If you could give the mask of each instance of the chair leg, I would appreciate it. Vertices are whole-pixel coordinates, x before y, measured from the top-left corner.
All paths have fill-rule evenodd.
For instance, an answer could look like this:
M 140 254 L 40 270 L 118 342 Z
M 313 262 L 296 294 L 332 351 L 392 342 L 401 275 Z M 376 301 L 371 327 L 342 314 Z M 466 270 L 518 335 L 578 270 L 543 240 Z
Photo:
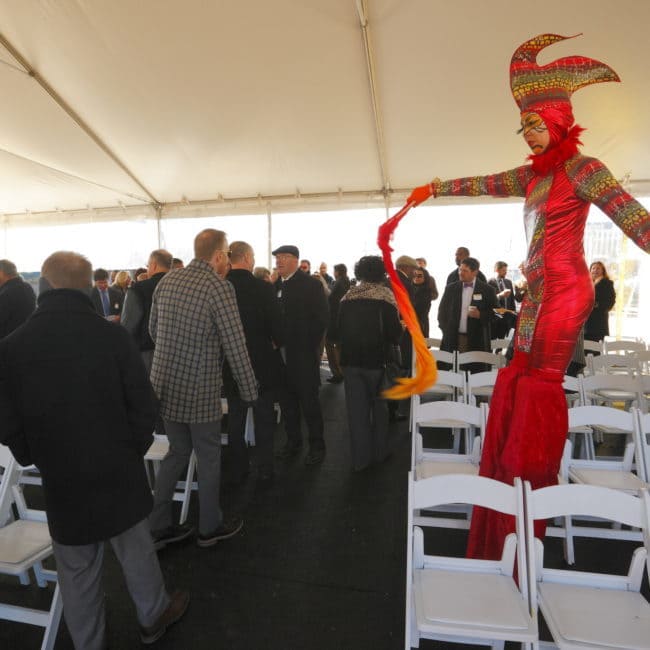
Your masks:
M 196 465 L 196 458 L 193 451 L 190 456 L 185 484 L 183 492 L 183 496 L 180 516 L 179 520 L 179 524 L 183 525 L 186 521 L 188 516 L 190 500 Z
M 19 580 L 21 585 L 25 586 L 30 584 L 31 583 L 29 575 L 27 571 L 26 571 L 19 574 Z
M 36 580 L 39 587 L 43 588 L 47 585 L 47 581 L 45 576 L 43 572 L 43 567 L 41 562 L 38 562 L 33 565 L 33 568 Z
M 55 644 L 63 608 L 58 582 L 55 587 L 55 588 L 48 619 L 41 647 L 41 650 L 53 650 Z
M 575 565 L 575 554 L 572 527 L 572 520 L 570 516 L 564 517 L 565 538 L 564 541 L 564 553 L 565 561 L 570 565 Z

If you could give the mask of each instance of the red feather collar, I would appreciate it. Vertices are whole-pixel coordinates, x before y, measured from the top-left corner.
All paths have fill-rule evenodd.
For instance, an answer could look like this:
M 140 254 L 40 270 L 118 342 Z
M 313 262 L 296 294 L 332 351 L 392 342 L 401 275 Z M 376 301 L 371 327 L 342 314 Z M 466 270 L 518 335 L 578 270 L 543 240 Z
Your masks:
M 585 129 L 575 124 L 568 132 L 566 137 L 556 145 L 548 149 L 541 154 L 537 155 L 532 154 L 527 157 L 532 163 L 532 168 L 535 173 L 540 176 L 546 176 L 559 165 L 575 155 L 578 151 L 578 145 L 582 145 L 579 136 Z

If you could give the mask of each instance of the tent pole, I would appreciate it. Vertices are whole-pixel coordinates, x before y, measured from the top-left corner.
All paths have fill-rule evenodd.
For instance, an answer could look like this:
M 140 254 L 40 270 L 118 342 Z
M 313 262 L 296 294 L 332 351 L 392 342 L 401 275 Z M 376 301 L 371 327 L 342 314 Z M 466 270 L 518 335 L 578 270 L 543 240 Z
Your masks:
M 161 219 L 163 206 L 160 204 L 155 205 L 156 224 L 157 228 L 157 232 L 158 248 L 163 248 L 161 226 Z
M 267 267 L 272 270 L 272 263 L 271 265 L 272 255 L 272 207 L 270 202 L 267 202 L 266 207 L 267 205 Z

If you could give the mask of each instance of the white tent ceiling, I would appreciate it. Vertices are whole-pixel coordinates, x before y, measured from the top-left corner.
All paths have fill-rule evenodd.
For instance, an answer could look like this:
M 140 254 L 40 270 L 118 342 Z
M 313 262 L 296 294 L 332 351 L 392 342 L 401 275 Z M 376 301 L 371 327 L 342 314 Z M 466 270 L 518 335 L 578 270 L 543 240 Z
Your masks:
M 593 86 L 574 95 L 576 120 L 587 128 L 584 151 L 602 159 L 619 178 L 630 173 L 632 192 L 645 193 L 650 187 L 650 122 L 646 114 L 650 101 L 648 78 L 650 2 L 641 0 L 549 0 L 536 6 L 511 0 L 273 0 L 110 0 L 0 0 L 0 174 L 0 215 L 162 205 L 162 215 L 196 202 L 219 202 L 233 209 L 247 199 L 273 203 L 300 194 L 300 201 L 332 196 L 344 203 L 394 190 L 393 202 L 403 199 L 403 192 L 435 175 L 445 178 L 498 171 L 521 164 L 526 153 L 523 141 L 515 135 L 519 117 L 508 86 L 508 63 L 515 47 L 538 32 L 585 35 L 554 46 L 540 56 L 542 61 L 577 53 L 605 61 L 618 72 L 624 83 Z M 369 66 L 360 15 L 366 14 Z

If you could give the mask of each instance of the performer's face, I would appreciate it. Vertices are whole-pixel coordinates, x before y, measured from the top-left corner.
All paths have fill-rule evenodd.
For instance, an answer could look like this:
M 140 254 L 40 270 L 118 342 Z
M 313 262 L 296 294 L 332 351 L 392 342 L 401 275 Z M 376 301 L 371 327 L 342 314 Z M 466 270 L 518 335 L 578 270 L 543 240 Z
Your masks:
M 547 148 L 550 142 L 550 135 L 546 125 L 540 116 L 537 113 L 530 112 L 521 114 L 521 132 L 524 138 L 534 155 L 542 154 Z

